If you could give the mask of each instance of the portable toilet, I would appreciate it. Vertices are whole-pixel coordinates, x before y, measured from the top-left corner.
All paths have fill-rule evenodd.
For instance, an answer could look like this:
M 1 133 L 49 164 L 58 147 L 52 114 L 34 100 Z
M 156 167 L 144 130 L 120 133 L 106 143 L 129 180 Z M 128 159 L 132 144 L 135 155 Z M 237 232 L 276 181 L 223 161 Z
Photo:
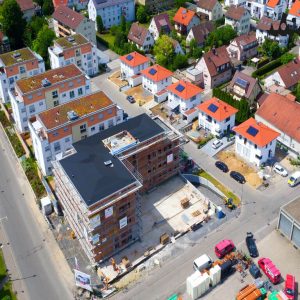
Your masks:
M 216 265 L 212 268 L 211 268 L 209 272 L 210 276 L 210 283 L 213 288 L 215 286 L 220 282 L 221 278 L 221 269 L 219 265 Z
M 193 274 L 188 277 L 186 281 L 186 286 L 187 292 L 190 296 L 192 293 L 192 286 L 196 279 L 199 279 L 197 278 L 201 277 L 201 273 L 199 271 L 195 271 Z
M 48 215 L 52 213 L 52 204 L 50 198 L 47 196 L 41 199 L 41 205 L 42 211 L 44 215 Z
M 224 212 L 222 211 L 222 207 L 221 206 L 217 206 L 217 218 L 220 219 L 224 218 L 225 216 Z

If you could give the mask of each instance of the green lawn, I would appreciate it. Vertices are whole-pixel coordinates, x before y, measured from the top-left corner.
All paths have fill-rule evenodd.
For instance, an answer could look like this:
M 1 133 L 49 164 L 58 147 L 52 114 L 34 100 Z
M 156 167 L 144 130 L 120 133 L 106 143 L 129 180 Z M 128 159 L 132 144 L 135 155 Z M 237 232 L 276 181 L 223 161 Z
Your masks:
M 232 198 L 233 200 L 233 202 L 237 207 L 240 203 L 240 199 L 228 189 L 212 176 L 206 172 L 205 171 L 201 171 L 198 175 L 206 179 L 212 183 L 214 185 L 224 194 L 225 194 L 227 198 Z
M 13 293 L 12 288 L 12 284 L 11 282 L 7 282 L 4 286 L 2 290 L 0 292 L 0 299 L 7 300 L 17 300 L 17 298 L 15 294 Z M 5 278 L 6 274 L 6 267 L 2 251 L 0 249 L 0 280 L 2 280 Z
M 109 43 L 109 44 L 111 48 L 114 44 L 115 37 L 110 33 L 101 34 L 97 33 L 97 35 L 98 35 L 104 40 Z

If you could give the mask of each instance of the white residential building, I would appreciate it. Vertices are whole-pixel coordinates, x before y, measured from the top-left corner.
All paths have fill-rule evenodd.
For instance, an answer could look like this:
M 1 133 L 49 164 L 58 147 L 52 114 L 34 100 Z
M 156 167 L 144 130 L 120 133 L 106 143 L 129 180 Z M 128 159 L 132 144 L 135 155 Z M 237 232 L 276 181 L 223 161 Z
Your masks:
M 243 7 L 241 6 L 230 6 L 227 11 L 225 15 L 225 25 L 229 25 L 236 31 L 238 35 L 247 34 L 250 30 L 250 16 L 249 12 Z
M 98 50 L 96 46 L 91 43 L 84 37 L 80 34 L 76 34 L 71 36 L 60 38 L 54 41 L 54 45 L 48 48 L 49 55 L 51 68 L 53 69 L 65 66 L 71 64 L 75 64 L 89 76 L 93 76 L 99 73 L 99 65 L 100 61 L 97 55 Z
M 234 127 L 235 123 L 235 116 L 238 111 L 237 109 L 222 101 L 215 97 L 214 97 L 209 100 L 204 102 L 197 106 L 199 113 L 198 119 L 199 125 L 205 129 L 210 131 L 213 135 L 220 136 L 230 131 Z
M 287 24 L 293 28 L 294 29 L 299 29 L 300 27 L 300 1 L 298 0 L 296 0 L 292 5 L 288 13 L 287 18 Z
M 95 22 L 97 15 L 101 16 L 103 24 L 105 28 L 109 28 L 114 25 L 119 25 L 121 21 L 121 16 L 124 15 L 127 21 L 131 22 L 135 20 L 135 0 L 113 0 L 115 1 L 107 0 L 90 0 L 88 4 L 88 10 L 89 18 Z
M 10 101 L 9 95 L 9 91 L 14 89 L 16 81 L 22 78 L 24 78 L 39 74 L 45 72 L 45 65 L 42 57 L 28 48 L 23 48 L 10 52 L 4 53 L 0 55 L 0 96 L 2 102 L 7 103 Z
M 191 28 L 199 24 L 200 24 L 200 20 L 196 13 L 194 11 L 186 9 L 187 8 L 180 7 L 176 13 L 173 19 L 174 23 L 174 27 L 177 32 L 178 35 L 187 35 Z
M 269 0 L 266 4 L 265 12 L 265 16 L 274 20 L 281 20 L 283 14 L 287 8 L 287 0 Z
M 151 21 L 149 26 L 149 30 L 155 40 L 157 40 L 160 35 L 160 34 L 164 34 L 168 35 L 171 33 L 172 29 L 172 27 L 169 19 L 169 15 L 165 13 L 164 14 L 160 14 L 153 17 Z
M 197 12 L 200 13 L 200 18 L 203 19 L 213 21 L 215 21 L 222 18 L 223 16 L 223 11 L 221 3 L 217 0 L 208 0 L 210 1 L 204 0 L 201 0 L 197 1 Z
M 246 0 L 225 0 L 225 7 L 228 7 L 232 5 L 241 6 L 245 7 L 246 5 Z
M 253 18 L 258 20 L 260 19 L 264 16 L 266 7 L 266 0 L 247 0 L 246 3 L 246 7 L 250 14 L 252 19 Z
M 203 89 L 202 89 L 191 83 L 183 80 L 179 80 L 178 82 L 172 84 L 167 87 L 168 93 L 168 107 L 174 111 L 178 109 L 179 112 L 184 115 L 188 111 L 194 108 L 202 102 L 202 97 Z
M 57 157 L 61 158 L 69 153 L 72 149 L 72 144 L 83 139 L 122 122 L 123 122 L 123 110 L 119 108 L 101 91 L 100 91 L 58 106 L 40 113 L 34 119 L 29 122 L 29 130 L 32 138 L 34 153 L 43 175 L 51 175 L 52 163 Z
M 127 37 L 129 42 L 136 45 L 138 49 L 145 52 L 149 52 L 152 47 L 153 47 L 154 43 L 155 42 L 153 37 L 148 29 L 142 26 L 137 23 L 132 23 L 132 24 Z
M 164 92 L 165 96 L 163 100 L 165 100 L 165 99 L 167 95 L 166 87 L 168 87 L 172 82 L 172 75 L 173 73 L 165 68 L 157 64 L 152 66 L 151 66 L 141 72 L 142 76 L 142 82 L 143 88 L 147 90 L 153 94 L 153 95 L 160 96 L 159 94 L 160 92 Z M 162 99 L 159 97 L 159 101 L 160 103 Z
M 28 123 L 29 119 L 46 110 L 75 99 L 78 97 L 83 96 L 91 92 L 90 80 L 88 76 L 83 73 L 78 67 L 73 64 L 49 71 L 44 73 L 17 81 L 15 86 L 15 90 L 9 93 L 12 107 L 13 115 L 18 131 L 23 132 L 28 131 Z
M 270 128 L 262 123 L 257 121 L 253 117 L 243 123 L 233 128 L 236 133 L 235 144 L 235 149 L 236 153 L 249 162 L 259 166 L 275 156 L 276 142 L 277 139 L 280 134 L 276 131 Z
M 138 75 L 142 72 L 141 71 L 149 67 L 150 63 L 150 59 L 147 57 L 137 52 L 133 52 L 131 53 L 120 57 L 121 77 L 123 79 L 127 79 L 127 80 L 133 76 Z
M 52 16 L 54 30 L 57 37 L 63 37 L 72 35 L 77 33 L 83 35 L 87 40 L 96 45 L 96 35 L 95 22 L 87 18 L 82 14 L 75 11 L 63 5 L 59 5 L 55 10 Z

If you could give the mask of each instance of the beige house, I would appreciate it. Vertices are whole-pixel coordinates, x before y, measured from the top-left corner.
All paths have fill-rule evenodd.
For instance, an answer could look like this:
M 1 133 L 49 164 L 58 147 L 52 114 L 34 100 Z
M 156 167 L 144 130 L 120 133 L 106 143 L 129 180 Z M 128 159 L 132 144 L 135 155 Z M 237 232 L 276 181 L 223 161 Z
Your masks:
M 207 20 L 214 21 L 219 19 L 223 17 L 223 15 L 222 6 L 218 0 L 208 0 L 210 1 L 204 0 L 199 0 L 197 3 L 197 12 L 200 16 L 201 19 L 205 19 Z
M 225 15 L 225 25 L 230 25 L 237 33 L 239 35 L 248 33 L 250 30 L 250 13 L 244 8 L 245 7 L 232 5 L 233 6 L 230 6 Z

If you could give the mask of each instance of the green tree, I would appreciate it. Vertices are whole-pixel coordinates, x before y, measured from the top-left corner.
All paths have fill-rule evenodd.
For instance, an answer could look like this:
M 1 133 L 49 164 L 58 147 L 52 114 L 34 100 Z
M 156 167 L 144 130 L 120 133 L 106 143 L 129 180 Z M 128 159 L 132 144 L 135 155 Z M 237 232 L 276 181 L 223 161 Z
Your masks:
M 52 0 L 43 0 L 42 11 L 45 16 L 48 16 L 53 14 L 54 10 L 54 8 Z
M 182 54 L 177 54 L 179 55 L 176 55 L 173 61 L 172 69 L 175 70 L 184 68 L 188 66 L 188 60 L 187 56 Z
M 148 11 L 146 7 L 142 5 L 139 5 L 136 11 L 136 17 L 137 21 L 143 24 L 143 23 L 147 23 L 148 19 L 148 15 L 149 15 Z
M 225 26 L 218 28 L 210 33 L 205 43 L 205 46 L 210 49 L 211 48 L 214 46 L 219 47 L 223 45 L 228 45 L 232 39 L 234 39 L 237 35 L 234 29 L 229 25 L 225 25 Z
M 198 59 L 202 57 L 203 52 L 203 48 L 199 47 L 195 39 L 192 39 L 189 44 L 189 57 L 194 57 L 192 58 Z
M 120 24 L 121 31 L 125 33 L 126 31 L 126 19 L 124 15 L 122 13 L 121 17 Z
M 32 43 L 35 38 L 37 37 L 38 33 L 44 25 L 47 25 L 47 23 L 44 17 L 34 16 L 27 24 L 25 29 L 24 38 L 24 42 L 26 46 L 31 47 L 32 47 Z
M 49 47 L 51 46 L 53 41 L 55 38 L 55 32 L 50 29 L 45 24 L 39 32 L 36 39 L 33 42 L 33 50 L 40 54 L 43 58 L 45 61 L 47 66 L 49 67 L 48 48 Z
M 2 29 L 9 39 L 12 48 L 15 49 L 21 48 L 24 44 L 23 43 L 24 30 L 27 22 L 23 18 L 23 14 L 18 3 L 14 0 L 5 0 L 2 5 L 1 10 L 1 17 Z
M 172 62 L 175 54 L 174 47 L 172 41 L 170 37 L 166 35 L 162 35 L 162 36 L 158 38 L 154 46 L 154 53 L 158 63 L 164 65 L 162 66 L 168 67 Z
M 96 20 L 97 26 L 97 30 L 100 34 L 101 33 L 104 31 L 104 26 L 102 18 L 100 15 L 97 15 Z
M 300 102 L 300 81 L 299 81 L 296 87 L 295 94 L 297 101 Z
M 264 43 L 261 45 L 260 52 L 261 52 L 266 56 L 272 59 L 274 59 L 278 58 L 281 54 L 282 53 L 280 47 L 277 42 L 273 41 L 269 39 L 265 39 Z
M 280 60 L 282 64 L 286 64 L 293 60 L 295 57 L 295 55 L 291 53 L 287 53 L 289 52 L 285 53 L 280 57 Z
M 180 7 L 184 7 L 187 5 L 185 3 L 189 1 L 186 0 L 175 0 L 175 6 L 178 10 Z
M 125 33 L 120 31 L 118 32 L 117 32 L 115 37 L 114 46 L 118 48 L 122 48 L 127 41 L 127 37 Z

